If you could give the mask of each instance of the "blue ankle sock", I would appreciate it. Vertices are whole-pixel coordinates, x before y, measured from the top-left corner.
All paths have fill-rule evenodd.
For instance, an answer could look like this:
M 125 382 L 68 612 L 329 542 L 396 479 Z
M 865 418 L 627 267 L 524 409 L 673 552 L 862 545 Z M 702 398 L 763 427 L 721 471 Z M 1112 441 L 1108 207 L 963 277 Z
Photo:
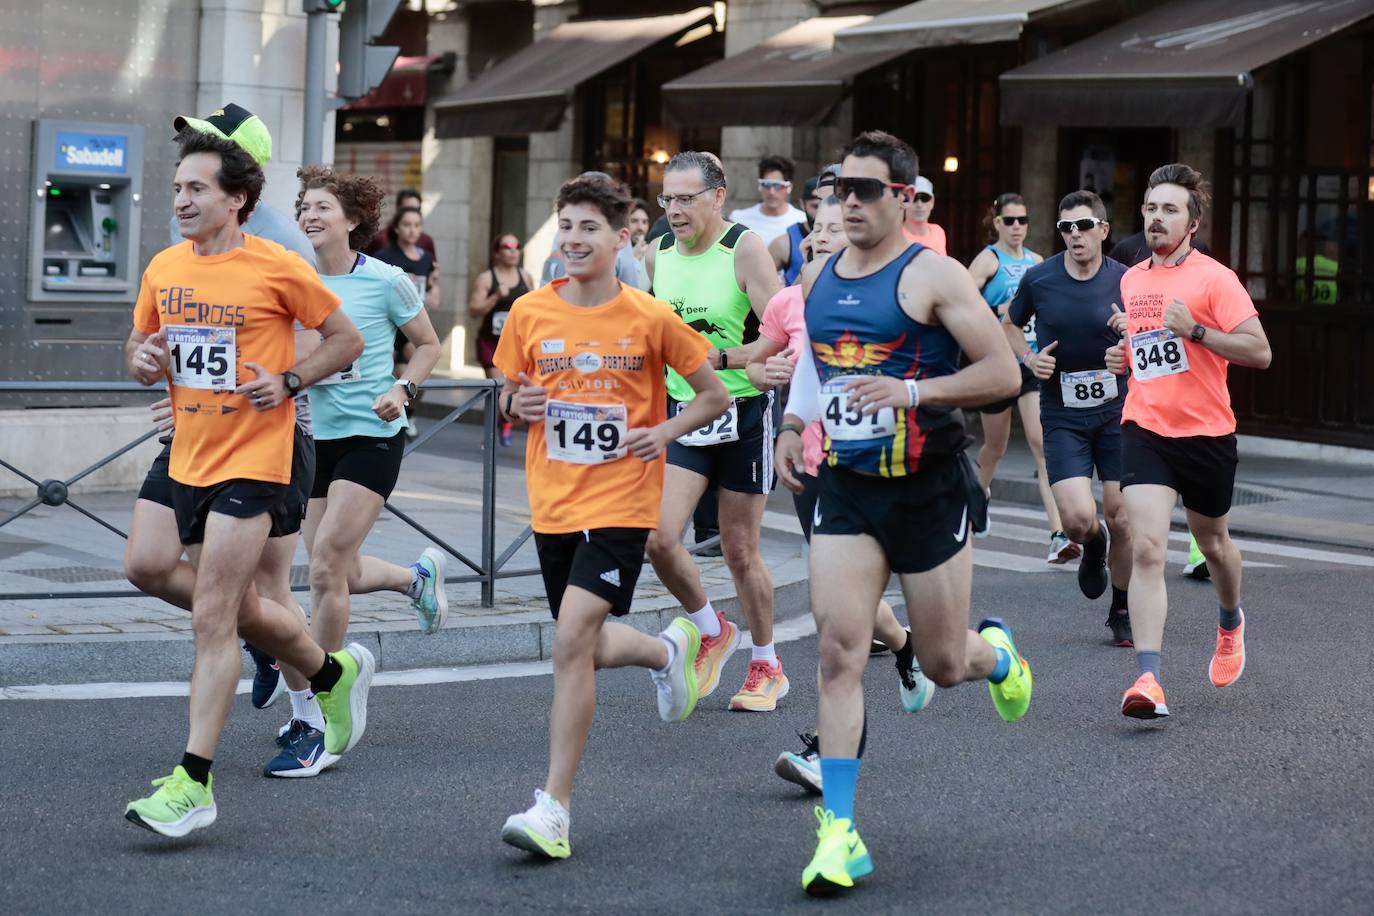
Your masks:
M 993 671 L 989 674 L 987 679 L 994 684 L 1002 682 L 1007 676 L 1009 672 L 1011 661 L 1010 655 L 1002 648 L 998 647 L 994 647 L 997 658 Z
M 1138 672 L 1138 677 L 1148 672 L 1154 675 L 1157 681 L 1161 677 L 1161 655 L 1159 651 L 1137 650 L 1136 657 Z
M 1219 624 L 1222 629 L 1228 630 L 1234 630 L 1239 627 L 1242 621 L 1240 607 L 1228 608 L 1219 606 Z
M 844 758 L 822 757 L 820 761 L 822 780 L 824 805 L 833 812 L 836 818 L 854 820 L 854 800 L 860 763 L 858 758 Z

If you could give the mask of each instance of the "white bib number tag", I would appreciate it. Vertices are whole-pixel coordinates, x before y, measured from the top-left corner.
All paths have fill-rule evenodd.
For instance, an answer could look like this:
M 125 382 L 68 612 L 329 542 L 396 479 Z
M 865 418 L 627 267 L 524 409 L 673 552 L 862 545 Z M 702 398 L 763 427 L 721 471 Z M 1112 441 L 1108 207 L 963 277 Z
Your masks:
M 492 335 L 498 338 L 500 337 L 509 314 L 508 310 L 492 314 Z
M 1066 407 L 1084 409 L 1099 406 L 1115 399 L 1118 393 L 1116 375 L 1105 369 L 1068 373 L 1060 373 L 1061 394 L 1063 403 Z
M 363 380 L 357 360 L 355 360 L 348 365 L 316 383 L 316 385 L 329 385 L 350 383 Z M 325 339 L 321 334 L 321 340 Z
M 182 325 L 169 325 L 167 329 L 167 340 L 171 362 L 173 384 L 181 387 L 217 391 L 232 390 L 236 385 L 236 329 Z
M 738 424 L 738 405 L 732 398 L 729 408 L 705 426 L 686 435 L 679 437 L 677 441 L 684 446 L 695 447 L 709 446 L 738 441 L 739 437 Z M 678 412 L 680 413 L 688 404 L 680 402 Z
M 549 400 L 546 405 L 546 415 L 544 428 L 547 454 L 550 459 L 576 464 L 602 464 L 626 456 L 627 413 L 624 404 L 587 404 Z
M 863 376 L 841 376 L 830 379 L 821 385 L 820 392 L 821 421 L 825 433 L 830 439 L 840 441 L 865 440 L 892 437 L 896 430 L 896 410 L 891 407 L 884 407 L 866 417 L 859 408 L 850 403 L 851 394 L 845 386 Z
M 1136 380 L 1143 381 L 1187 372 L 1189 368 L 1187 353 L 1182 342 L 1167 327 L 1135 334 L 1131 338 L 1132 374 Z

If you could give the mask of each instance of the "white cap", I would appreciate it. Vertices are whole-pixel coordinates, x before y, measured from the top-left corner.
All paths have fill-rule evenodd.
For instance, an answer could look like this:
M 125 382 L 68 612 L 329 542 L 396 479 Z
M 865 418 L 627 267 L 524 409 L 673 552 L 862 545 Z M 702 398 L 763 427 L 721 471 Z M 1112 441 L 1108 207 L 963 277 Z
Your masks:
M 914 183 L 914 187 L 915 193 L 924 193 L 934 197 L 934 189 L 930 180 L 924 176 L 918 176 Z

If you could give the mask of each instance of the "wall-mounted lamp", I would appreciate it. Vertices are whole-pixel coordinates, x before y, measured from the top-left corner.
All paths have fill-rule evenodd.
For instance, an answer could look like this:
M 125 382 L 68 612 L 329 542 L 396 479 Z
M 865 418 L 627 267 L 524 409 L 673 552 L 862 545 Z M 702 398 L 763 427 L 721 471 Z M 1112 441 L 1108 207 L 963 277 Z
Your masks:
M 657 148 L 651 154 L 650 159 L 655 163 L 662 165 L 667 163 L 671 157 L 667 150 L 662 148 Z
M 943 169 L 945 172 L 952 173 L 957 172 L 959 165 L 959 161 L 957 157 L 953 156 L 947 156 L 944 160 Z

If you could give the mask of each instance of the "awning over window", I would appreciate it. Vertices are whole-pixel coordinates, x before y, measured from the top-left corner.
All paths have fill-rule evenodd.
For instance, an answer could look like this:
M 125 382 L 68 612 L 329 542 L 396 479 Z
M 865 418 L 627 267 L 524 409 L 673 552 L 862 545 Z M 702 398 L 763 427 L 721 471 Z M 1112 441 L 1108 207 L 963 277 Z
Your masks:
M 557 129 L 569 100 L 577 86 L 660 42 L 711 20 L 714 14 L 708 5 L 685 13 L 629 19 L 590 20 L 565 23 L 556 27 L 548 36 L 525 47 L 449 97 L 435 103 L 436 135 L 442 138 L 523 134 Z
M 1088 4 L 1095 0 L 920 0 L 839 32 L 835 39 L 836 50 L 847 53 L 872 53 L 898 49 L 902 51 L 965 44 L 977 44 L 1017 40 L 1027 22 L 1036 16 Z
M 836 31 L 870 20 L 869 16 L 816 17 L 793 26 L 758 45 L 665 84 L 662 95 L 663 115 L 669 126 L 812 126 L 824 122 L 844 95 L 854 77 L 903 53 L 905 49 L 862 55 L 839 53 L 833 48 Z
M 1374 5 L 1366 0 L 1324 0 L 1276 3 L 1271 0 L 1177 0 L 1000 76 L 1001 118 L 1004 124 L 1084 126 L 1232 127 L 1243 125 L 1246 97 L 1253 84 L 1253 71 L 1339 32 L 1374 14 Z
M 443 59 L 438 56 L 424 56 L 406 57 L 397 58 L 390 71 L 381 84 L 364 98 L 353 100 L 344 106 L 344 110 L 356 110 L 382 108 L 424 107 L 428 97 L 428 77 L 433 67 Z

